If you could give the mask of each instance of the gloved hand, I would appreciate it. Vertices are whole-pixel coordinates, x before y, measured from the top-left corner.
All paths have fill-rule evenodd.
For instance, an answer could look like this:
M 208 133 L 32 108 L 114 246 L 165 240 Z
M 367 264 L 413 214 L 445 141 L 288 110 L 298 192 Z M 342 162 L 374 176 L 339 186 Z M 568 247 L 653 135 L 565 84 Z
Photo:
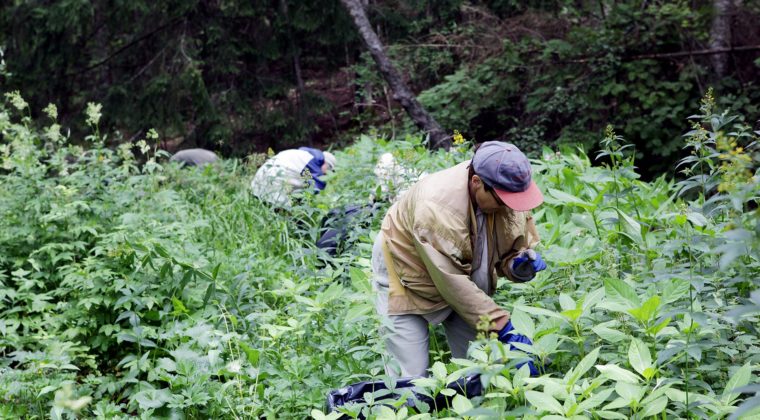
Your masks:
M 537 272 L 546 269 L 547 265 L 536 251 L 532 249 L 528 249 L 521 253 L 513 260 L 512 271 L 519 277 L 531 277 Z
M 498 339 L 503 343 L 510 345 L 510 350 L 521 350 L 512 343 L 522 343 L 532 345 L 532 341 L 524 335 L 513 333 L 514 328 L 510 320 L 498 333 Z M 518 369 L 527 363 L 529 367 L 531 376 L 538 376 L 539 372 L 532 359 L 530 361 L 517 364 Z

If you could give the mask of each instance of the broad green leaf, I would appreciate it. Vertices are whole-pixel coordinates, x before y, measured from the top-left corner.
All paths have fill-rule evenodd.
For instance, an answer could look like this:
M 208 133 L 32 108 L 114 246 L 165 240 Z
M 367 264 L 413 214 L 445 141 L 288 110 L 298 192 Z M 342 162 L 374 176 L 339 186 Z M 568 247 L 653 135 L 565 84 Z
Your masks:
M 497 389 L 509 391 L 512 391 L 513 388 L 511 382 L 505 377 L 500 375 L 496 375 L 491 381 L 491 385 Z
M 515 308 L 523 311 L 530 314 L 537 315 L 541 315 L 556 318 L 563 320 L 564 319 L 561 314 L 546 309 L 523 305 L 515 305 Z
M 620 218 L 623 229 L 626 234 L 634 240 L 634 242 L 640 246 L 644 245 L 644 242 L 642 234 L 642 227 L 638 222 L 621 210 L 617 209 L 617 212 Z
M 601 411 L 596 411 L 593 413 L 604 419 L 615 419 L 628 420 L 631 418 L 630 417 L 623 414 L 611 411 L 599 410 Z
M 672 388 L 670 388 L 666 390 L 666 394 L 670 400 L 677 402 L 684 403 L 686 402 L 686 393 L 683 391 L 678 389 Z M 694 394 L 692 394 L 692 400 L 694 400 Z
M 213 281 L 213 279 L 210 274 L 202 270 L 196 270 L 196 276 L 198 276 L 202 277 L 207 280 L 212 281 Z
M 435 362 L 431 369 L 432 374 L 433 372 L 433 377 L 437 380 L 441 381 L 445 380 L 445 379 L 447 375 L 447 371 L 445 366 L 442 362 L 438 361 L 439 362 Z
M 540 354 L 552 354 L 556 351 L 560 344 L 559 340 L 559 336 L 556 334 L 549 334 L 544 336 L 543 336 L 533 343 L 533 348 Z M 523 347 L 522 343 L 516 343 L 516 347 L 517 347 L 524 351 L 528 351 L 530 350 L 529 346 Z
M 573 223 L 579 227 L 585 228 L 591 232 L 596 233 L 596 227 L 593 219 L 589 214 L 579 213 L 573 213 L 570 219 Z
M 614 410 L 629 406 L 631 405 L 631 401 L 627 399 L 620 397 L 614 400 L 603 407 L 604 410 Z
M 39 397 L 43 395 L 59 389 L 60 387 L 60 385 L 50 385 L 42 388 L 37 397 Z
M 462 415 L 473 408 L 472 402 L 464 396 L 458 394 L 453 398 L 452 403 L 452 407 L 456 413 Z
M 311 412 L 311 417 L 316 420 L 336 420 L 340 418 L 343 414 L 338 411 L 330 412 L 332 413 L 325 414 L 321 411 L 314 408 Z
M 213 280 L 216 280 L 221 267 L 222 263 L 220 262 L 213 268 L 211 276 L 212 276 Z
M 551 188 L 547 189 L 547 194 L 551 197 L 555 199 L 558 204 L 571 205 L 576 205 L 588 210 L 596 207 L 596 206 L 566 192 Z
M 657 386 L 652 390 L 650 392 L 641 402 L 642 405 L 644 405 L 654 401 L 662 396 L 667 396 L 667 390 L 670 388 L 671 384 L 665 384 L 667 385 Z
M 665 282 L 662 291 L 662 299 L 663 303 L 671 303 L 675 301 L 688 294 L 689 289 L 690 285 L 687 281 L 676 278 L 672 278 L 670 282 Z
M 248 361 L 253 367 L 258 367 L 259 358 L 260 354 L 260 350 L 252 348 L 242 341 L 238 341 L 238 344 L 245 354 Z
M 154 244 L 154 249 L 158 255 L 159 255 L 164 258 L 171 258 L 170 254 L 169 253 L 162 245 L 158 244 Z
M 702 227 L 707 225 L 708 224 L 708 220 L 703 214 L 691 211 L 687 214 L 687 220 L 688 220 L 695 226 Z
M 633 373 L 614 364 L 609 364 L 605 365 L 596 365 L 596 368 L 605 376 L 614 381 L 621 381 L 631 383 L 638 383 L 640 380 L 638 376 Z
M 214 294 L 216 290 L 216 284 L 215 282 L 211 282 L 208 287 L 205 293 L 203 301 L 203 307 L 205 307 L 208 303 Z
M 620 305 L 622 310 L 635 308 L 641 305 L 639 298 L 634 289 L 624 281 L 616 278 L 607 278 L 604 280 L 606 299 L 611 302 Z
M 171 392 L 167 389 L 153 389 L 139 392 L 135 394 L 131 397 L 132 400 L 138 403 L 139 407 L 143 410 L 159 408 L 171 400 Z
M 587 371 L 593 367 L 597 360 L 601 348 L 596 348 L 588 354 L 572 369 L 566 374 L 565 379 L 566 382 L 569 386 L 575 384 Z
M 562 315 L 567 318 L 570 322 L 574 322 L 579 318 L 580 318 L 583 313 L 583 309 L 572 309 L 570 310 L 562 311 L 561 314 Z
M 578 405 L 577 411 L 584 412 L 582 411 L 592 410 L 606 401 L 613 391 L 612 387 L 595 393 L 590 396 L 583 401 Z
M 527 315 L 523 310 L 517 309 L 512 313 L 511 318 L 512 324 L 517 332 L 526 336 L 531 339 L 533 339 L 535 332 L 535 325 L 531 317 Z
M 373 309 L 371 305 L 363 304 L 357 304 L 351 306 L 346 313 L 344 318 L 346 322 L 355 322 L 361 318 L 366 316 L 371 313 Z
M 574 300 L 568 295 L 564 293 L 560 293 L 559 300 L 560 305 L 563 311 L 566 311 L 571 310 L 576 308 L 576 304 Z
M 647 333 L 656 336 L 666 327 L 668 326 L 671 320 L 670 316 L 659 323 L 648 328 L 647 329 Z
M 358 292 L 372 293 L 371 286 L 369 279 L 366 273 L 361 269 L 357 267 L 350 267 L 349 272 L 352 285 Z
M 438 384 L 438 383 L 435 379 L 427 377 L 422 377 L 420 378 L 416 378 L 412 380 L 412 383 L 416 386 L 425 389 L 435 389 Z
M 476 407 L 470 410 L 469 410 L 461 415 L 466 419 L 492 419 L 498 417 L 498 412 L 494 409 L 483 407 Z
M 663 396 L 643 406 L 643 408 L 640 413 L 640 416 L 643 418 L 647 417 L 654 416 L 662 412 L 666 408 L 668 400 L 667 396 Z
M 742 403 L 732 415 L 728 420 L 757 420 L 760 416 L 760 396 L 755 396 L 748 399 Z
M 618 382 L 615 386 L 615 391 L 624 401 L 639 403 L 644 395 L 645 389 L 638 385 L 625 382 Z
M 549 411 L 558 414 L 564 414 L 563 408 L 561 404 L 553 397 L 544 393 L 535 391 L 526 391 L 525 396 L 530 403 L 539 411 Z
M 633 338 L 629 347 L 628 358 L 630 364 L 634 369 L 634 370 L 643 375 L 645 370 L 652 367 L 652 358 L 648 347 L 640 340 L 636 338 Z
M 467 372 L 467 369 L 459 369 L 448 374 L 445 380 L 446 383 L 449 384 L 458 380 L 464 376 Z
M 654 377 L 654 376 L 657 372 L 657 369 L 653 367 L 648 367 L 650 368 L 645 369 L 643 373 L 642 374 L 643 377 L 648 380 Z
M 391 420 L 395 420 L 398 418 L 395 412 L 389 407 L 384 405 L 381 405 L 373 407 L 373 414 L 375 414 L 377 419 Z
M 734 372 L 734 374 L 729 377 L 721 397 L 721 402 L 726 405 L 729 405 L 741 394 L 732 392 L 734 389 L 742 387 L 749 383 L 752 371 L 751 365 L 749 362 Z
M 660 304 L 660 296 L 654 295 L 638 308 L 630 309 L 627 311 L 636 319 L 643 324 L 647 324 L 658 312 Z
M 622 332 L 615 330 L 603 325 L 599 325 L 592 328 L 592 331 L 598 335 L 603 339 L 610 342 L 615 343 L 627 339 L 628 335 Z
M 600 287 L 588 293 L 583 300 L 582 308 L 584 311 L 593 307 L 597 305 L 605 296 L 605 291 L 604 287 Z

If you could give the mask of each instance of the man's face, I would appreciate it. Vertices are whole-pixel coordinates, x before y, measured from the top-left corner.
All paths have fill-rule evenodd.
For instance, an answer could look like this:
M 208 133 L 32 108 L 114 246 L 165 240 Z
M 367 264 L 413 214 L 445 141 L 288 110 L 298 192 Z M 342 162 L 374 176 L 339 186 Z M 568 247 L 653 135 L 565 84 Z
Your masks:
M 497 211 L 505 205 L 501 201 L 492 189 L 487 189 L 485 185 L 478 175 L 473 175 L 470 181 L 475 202 L 482 212 L 487 213 L 492 213 Z
M 324 164 L 321 167 L 322 173 L 325 174 L 330 170 L 330 166 L 326 163 L 322 163 Z

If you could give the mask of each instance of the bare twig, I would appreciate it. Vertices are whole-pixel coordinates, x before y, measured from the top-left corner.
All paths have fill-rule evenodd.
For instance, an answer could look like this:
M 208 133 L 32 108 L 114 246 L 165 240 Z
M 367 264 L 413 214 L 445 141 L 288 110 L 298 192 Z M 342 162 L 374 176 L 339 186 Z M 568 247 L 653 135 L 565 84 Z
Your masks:
M 165 24 L 160 26 L 152 31 L 137 38 L 128 43 L 111 54 L 107 57 L 100 61 L 76 72 L 67 74 L 67 77 L 79 75 L 90 71 L 105 64 L 113 58 L 136 45 L 148 38 L 176 24 L 185 18 L 177 18 L 171 21 L 170 21 Z

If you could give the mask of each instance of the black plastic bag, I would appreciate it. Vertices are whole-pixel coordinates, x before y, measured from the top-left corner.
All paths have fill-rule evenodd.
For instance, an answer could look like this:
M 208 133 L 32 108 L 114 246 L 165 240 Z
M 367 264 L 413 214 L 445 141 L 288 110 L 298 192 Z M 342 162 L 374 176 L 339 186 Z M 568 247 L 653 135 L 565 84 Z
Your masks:
M 324 250 L 331 256 L 335 256 L 341 254 L 349 245 L 350 233 L 358 229 L 368 227 L 370 221 L 373 215 L 376 210 L 376 206 L 371 205 L 350 205 L 333 209 L 329 211 L 327 215 L 321 220 L 320 237 L 316 243 L 317 247 Z
M 365 403 L 364 394 L 383 390 L 388 388 L 384 381 L 367 381 L 357 383 L 329 392 L 327 396 L 326 409 L 328 413 L 334 411 L 339 407 L 349 403 Z M 434 399 L 416 391 L 416 387 L 412 382 L 416 377 L 398 379 L 393 392 L 384 397 L 376 398 L 374 402 L 382 404 L 384 399 L 389 401 L 396 400 L 407 390 L 411 391 L 413 397 L 407 400 L 406 406 L 414 407 L 416 399 L 427 404 L 433 409 L 445 407 L 450 407 L 453 396 L 448 397 L 440 393 Z M 479 374 L 464 377 L 447 385 L 447 388 L 452 389 L 458 394 L 471 398 L 482 395 L 483 389 Z

